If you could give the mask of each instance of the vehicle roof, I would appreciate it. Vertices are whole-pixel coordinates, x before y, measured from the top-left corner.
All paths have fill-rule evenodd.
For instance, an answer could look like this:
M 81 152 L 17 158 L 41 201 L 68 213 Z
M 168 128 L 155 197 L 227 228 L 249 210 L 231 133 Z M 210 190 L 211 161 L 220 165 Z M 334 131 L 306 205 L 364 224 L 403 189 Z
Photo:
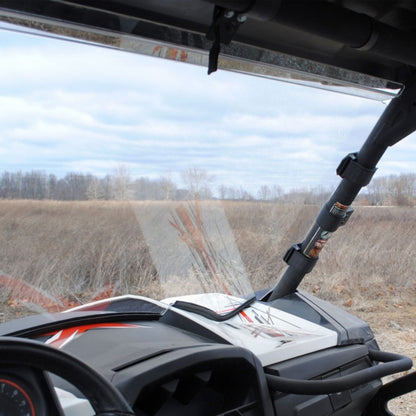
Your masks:
M 0 0 L 0 15 L 2 20 L 27 25 L 29 20 L 38 22 L 36 28 L 62 35 L 94 42 L 103 43 L 109 46 L 204 65 L 208 64 L 208 54 L 220 33 L 221 50 L 218 63 L 220 68 L 252 73 L 273 78 L 289 78 L 293 80 L 309 82 L 308 73 L 318 78 L 320 83 L 337 85 L 342 82 L 397 93 L 409 78 L 416 66 L 416 3 L 411 0 L 253 0 L 63 0 Z M 147 40 L 146 46 L 137 42 Z

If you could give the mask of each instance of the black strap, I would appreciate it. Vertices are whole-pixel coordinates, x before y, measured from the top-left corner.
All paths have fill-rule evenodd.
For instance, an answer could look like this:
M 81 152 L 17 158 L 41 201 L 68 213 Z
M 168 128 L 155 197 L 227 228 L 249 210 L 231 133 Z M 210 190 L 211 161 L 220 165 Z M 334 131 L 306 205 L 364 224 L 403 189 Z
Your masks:
M 218 29 L 218 33 L 215 38 L 209 53 L 208 74 L 209 75 L 214 72 L 217 71 L 218 67 L 218 60 L 221 47 L 220 42 L 221 44 L 220 39 L 219 31 Z
M 208 75 L 217 70 L 219 54 L 221 49 L 221 44 L 229 44 L 233 38 L 238 29 L 245 20 L 245 16 L 232 10 L 229 10 L 215 5 L 213 16 L 213 21 L 206 35 L 207 39 L 213 41 L 209 54 Z
M 288 265 L 300 270 L 305 274 L 311 272 L 318 259 L 319 258 L 311 258 L 306 256 L 302 253 L 300 248 L 300 244 L 295 244 L 289 248 L 289 249 L 286 253 L 283 259 Z
M 376 168 L 371 169 L 363 166 L 358 162 L 357 157 L 357 153 L 350 153 L 342 160 L 337 170 L 337 174 L 342 178 L 347 180 L 352 183 L 359 185 L 363 187 L 369 184 L 373 176 L 376 171 Z

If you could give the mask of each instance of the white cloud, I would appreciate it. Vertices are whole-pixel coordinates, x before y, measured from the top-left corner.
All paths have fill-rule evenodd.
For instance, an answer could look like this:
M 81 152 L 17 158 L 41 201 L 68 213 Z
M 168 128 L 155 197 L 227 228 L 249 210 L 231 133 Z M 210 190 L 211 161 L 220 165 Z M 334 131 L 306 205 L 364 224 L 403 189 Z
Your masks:
M 2 60 L 0 71 L 0 160 L 4 170 L 23 170 L 44 167 L 61 174 L 68 169 L 107 173 L 118 163 L 128 163 L 135 175 L 158 176 L 167 172 L 176 175 L 184 168 L 197 165 L 217 173 L 217 182 L 256 188 L 265 182 L 279 184 L 287 188 L 296 187 L 296 182 L 315 186 L 319 184 L 337 181 L 334 170 L 345 153 L 358 150 L 384 107 L 380 103 L 220 71 L 208 77 L 204 68 L 163 61 L 115 51 L 41 39 L 32 40 L 28 43 L 8 41 L 0 45 Z M 386 171 L 412 169 L 416 146 L 414 140 L 400 143 L 385 164 Z

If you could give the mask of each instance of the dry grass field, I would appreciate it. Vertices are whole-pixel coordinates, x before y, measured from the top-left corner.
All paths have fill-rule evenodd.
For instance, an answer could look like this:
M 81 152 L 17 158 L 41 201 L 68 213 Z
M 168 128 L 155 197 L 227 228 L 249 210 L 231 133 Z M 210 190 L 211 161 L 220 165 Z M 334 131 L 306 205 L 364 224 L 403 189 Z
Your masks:
M 20 279 L 69 304 L 75 304 L 95 297 L 103 287 L 109 288 L 108 293 L 130 293 L 162 298 L 163 293 L 158 282 L 158 276 L 137 220 L 141 207 L 140 202 L 74 202 L 1 200 L 0 205 L 0 274 Z M 406 354 L 416 360 L 416 336 L 415 327 L 416 305 L 416 209 L 392 207 L 357 207 L 348 224 L 337 231 L 327 244 L 314 271 L 304 279 L 301 288 L 337 304 L 362 318 L 370 323 L 383 349 Z M 227 202 L 223 206 L 254 290 L 272 286 L 285 268 L 282 256 L 291 244 L 302 241 L 320 207 L 256 202 Z M 28 313 L 20 300 L 15 299 L 16 292 L 10 287 L 2 286 L 0 294 L 3 319 L 11 319 L 15 313 Z M 393 405 L 400 415 L 416 415 L 416 396 L 397 400 Z

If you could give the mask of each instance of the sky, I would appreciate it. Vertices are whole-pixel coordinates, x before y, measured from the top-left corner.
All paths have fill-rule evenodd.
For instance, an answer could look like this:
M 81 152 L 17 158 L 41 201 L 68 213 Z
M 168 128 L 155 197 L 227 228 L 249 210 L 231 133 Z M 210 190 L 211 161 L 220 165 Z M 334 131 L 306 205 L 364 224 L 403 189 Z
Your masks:
M 146 177 L 154 179 L 165 175 L 181 185 L 181 171 L 193 167 L 204 169 L 216 178 L 213 186 L 223 185 L 243 188 L 255 194 L 261 185 L 279 185 L 286 191 L 320 186 L 332 187 L 339 182 L 334 171 L 345 154 L 358 150 L 385 107 L 385 103 L 222 71 L 207 76 L 206 68 L 102 48 L 9 32 L 0 29 L 0 159 L 1 171 L 20 171 L 41 170 L 62 177 L 68 172 L 91 173 L 100 177 L 110 174 L 121 165 L 127 167 L 132 177 Z M 412 136 L 388 151 L 375 176 L 413 172 L 416 155 L 416 136 Z

